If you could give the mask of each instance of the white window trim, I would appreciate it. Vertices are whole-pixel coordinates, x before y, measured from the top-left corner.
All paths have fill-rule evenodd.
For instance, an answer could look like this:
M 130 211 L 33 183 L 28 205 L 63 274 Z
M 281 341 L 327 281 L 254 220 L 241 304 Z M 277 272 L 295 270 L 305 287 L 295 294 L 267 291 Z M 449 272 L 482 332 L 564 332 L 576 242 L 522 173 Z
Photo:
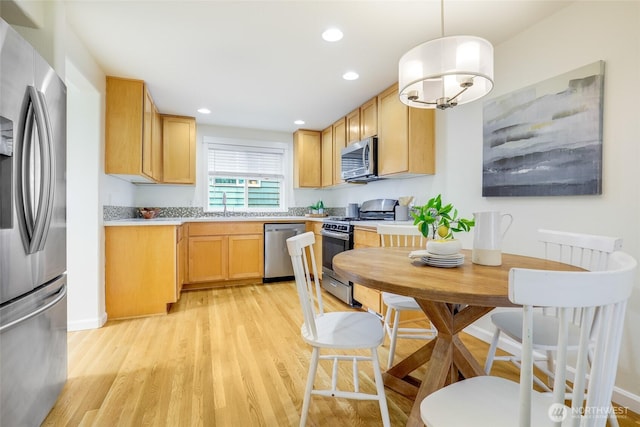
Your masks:
M 223 212 L 222 208 L 209 208 L 208 201 L 209 194 L 208 151 L 210 144 L 233 145 L 261 148 L 269 150 L 277 150 L 283 153 L 283 169 L 284 178 L 281 186 L 282 208 L 244 208 L 240 209 L 233 207 L 227 209 L 227 213 L 240 213 L 244 212 L 251 213 L 261 212 L 270 213 L 284 213 L 288 212 L 288 200 L 293 200 L 291 199 L 293 185 L 292 178 L 292 145 L 283 142 L 273 141 L 264 141 L 238 138 L 218 137 L 204 136 L 202 140 L 204 147 L 203 176 L 205 177 L 204 184 L 202 191 L 203 208 L 204 212 Z

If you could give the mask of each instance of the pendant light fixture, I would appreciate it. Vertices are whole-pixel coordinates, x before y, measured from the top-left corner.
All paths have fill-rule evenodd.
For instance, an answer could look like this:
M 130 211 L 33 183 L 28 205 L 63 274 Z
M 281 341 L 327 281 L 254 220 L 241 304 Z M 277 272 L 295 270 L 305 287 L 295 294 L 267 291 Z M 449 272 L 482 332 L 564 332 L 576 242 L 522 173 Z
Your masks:
M 399 62 L 399 94 L 401 102 L 411 107 L 446 109 L 476 100 L 489 93 L 493 87 L 493 47 L 490 42 L 483 38 L 471 36 L 454 36 L 444 37 L 444 0 L 441 0 L 441 37 L 424 43 L 415 47 L 402 56 Z

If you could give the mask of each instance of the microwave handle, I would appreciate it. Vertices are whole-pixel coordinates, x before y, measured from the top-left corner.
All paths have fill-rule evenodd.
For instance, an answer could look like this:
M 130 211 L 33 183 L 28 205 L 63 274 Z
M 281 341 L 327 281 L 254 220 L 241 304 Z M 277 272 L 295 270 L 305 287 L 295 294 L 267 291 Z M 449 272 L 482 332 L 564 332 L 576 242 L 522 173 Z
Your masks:
M 370 150 L 370 146 L 369 144 L 365 144 L 365 146 L 363 150 L 362 151 L 362 164 L 367 170 L 369 167 L 369 163 L 368 165 L 367 160 L 368 154 Z

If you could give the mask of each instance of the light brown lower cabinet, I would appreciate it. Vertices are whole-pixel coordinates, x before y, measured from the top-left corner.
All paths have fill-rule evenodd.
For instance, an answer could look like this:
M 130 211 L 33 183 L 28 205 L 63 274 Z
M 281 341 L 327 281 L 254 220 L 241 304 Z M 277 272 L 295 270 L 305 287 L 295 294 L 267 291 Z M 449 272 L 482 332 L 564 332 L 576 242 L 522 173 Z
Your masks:
M 177 263 L 177 291 L 178 299 L 183 286 L 186 280 L 187 268 L 188 240 L 187 236 L 188 230 L 188 224 L 184 224 L 177 227 L 178 232 L 177 243 L 178 260 Z
M 223 280 L 227 278 L 227 257 L 228 253 L 227 244 L 227 236 L 216 235 L 210 236 L 189 236 L 188 243 L 188 277 L 187 282 L 192 283 Z
M 180 226 L 169 225 L 165 226 L 113 226 L 105 227 L 105 300 L 108 319 L 134 317 L 156 314 L 166 314 L 170 304 L 178 301 L 180 293 L 180 264 L 184 265 L 184 254 L 180 247 L 180 237 L 182 230 Z
M 235 281 L 250 280 L 261 280 L 263 276 L 264 250 L 263 223 L 224 222 L 226 223 L 189 223 L 188 252 L 188 272 L 187 287 L 193 288 L 192 284 L 208 283 L 225 285 Z
M 354 284 L 354 299 L 361 303 L 363 310 L 371 310 L 381 316 L 385 314 L 385 308 L 382 300 L 382 296 L 380 291 L 363 286 L 358 284 Z M 354 234 L 354 248 L 375 247 L 380 247 L 380 238 L 375 228 L 363 227 L 355 227 Z M 417 311 L 402 311 L 400 321 L 407 321 L 413 319 L 420 319 L 424 317 L 424 313 Z
M 306 224 L 306 231 L 313 231 L 314 233 L 315 242 L 313 246 L 315 261 L 319 280 L 323 279 L 322 278 L 322 264 L 323 260 L 322 253 L 322 237 L 321 233 L 322 227 L 322 222 L 307 221 Z M 310 271 L 312 271 L 310 261 L 309 262 Z
M 373 289 L 354 283 L 354 299 L 361 303 L 363 310 L 370 310 L 380 315 L 383 314 L 381 295 L 380 291 Z M 376 247 L 380 246 L 379 236 L 376 229 L 364 228 L 356 227 L 354 231 L 354 248 Z

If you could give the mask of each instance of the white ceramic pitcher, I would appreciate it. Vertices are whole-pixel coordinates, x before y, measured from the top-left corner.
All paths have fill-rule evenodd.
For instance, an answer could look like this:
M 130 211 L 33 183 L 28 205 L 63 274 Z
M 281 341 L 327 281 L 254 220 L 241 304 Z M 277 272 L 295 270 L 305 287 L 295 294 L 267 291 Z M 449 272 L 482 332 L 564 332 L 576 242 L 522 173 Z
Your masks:
M 502 264 L 501 251 L 502 240 L 513 222 L 513 218 L 511 214 L 502 214 L 498 211 L 488 211 L 486 212 L 478 212 L 473 214 L 475 222 L 472 255 L 472 262 L 476 264 L 491 266 L 498 266 Z M 509 220 L 503 228 L 503 221 L 506 216 Z

